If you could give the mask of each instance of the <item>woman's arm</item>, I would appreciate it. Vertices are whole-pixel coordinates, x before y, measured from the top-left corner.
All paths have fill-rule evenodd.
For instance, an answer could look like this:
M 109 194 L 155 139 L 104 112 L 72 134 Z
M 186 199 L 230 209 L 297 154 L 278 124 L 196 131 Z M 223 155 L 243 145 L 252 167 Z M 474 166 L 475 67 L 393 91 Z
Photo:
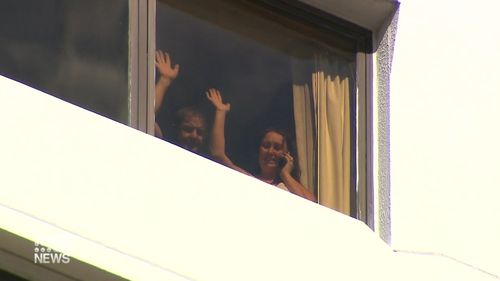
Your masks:
M 207 98 L 213 105 L 215 109 L 214 123 L 212 129 L 211 139 L 210 146 L 210 151 L 213 157 L 218 161 L 226 166 L 243 173 L 248 175 L 252 175 L 245 170 L 234 164 L 226 154 L 225 149 L 225 118 L 227 113 L 230 109 L 230 104 L 228 103 L 224 104 L 221 95 L 219 91 L 215 89 L 209 89 L 206 93 Z
M 293 166 L 293 158 L 289 153 L 285 153 L 284 156 L 286 163 L 283 167 L 280 173 L 281 179 L 289 191 L 297 195 L 314 202 L 317 202 L 316 196 L 306 188 L 298 181 L 292 176 Z

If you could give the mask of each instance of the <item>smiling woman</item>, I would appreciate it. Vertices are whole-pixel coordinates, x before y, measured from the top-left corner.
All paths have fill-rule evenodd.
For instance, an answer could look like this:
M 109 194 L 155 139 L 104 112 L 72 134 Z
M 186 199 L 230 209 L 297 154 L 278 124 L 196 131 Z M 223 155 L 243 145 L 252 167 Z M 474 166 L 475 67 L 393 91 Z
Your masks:
M 259 172 L 256 177 L 266 182 L 277 186 L 312 201 L 317 201 L 316 196 L 300 183 L 300 173 L 299 168 L 295 163 L 297 156 L 294 152 L 292 141 L 287 136 L 287 134 L 282 131 L 270 128 L 272 129 L 267 129 L 261 139 L 258 151 L 258 162 Z
M 287 138 L 284 132 L 274 129 L 267 129 L 264 133 L 260 140 L 258 151 L 258 169 L 254 176 L 265 182 L 276 186 L 312 201 L 317 201 L 313 193 L 312 193 L 299 182 L 298 172 L 298 168 L 294 163 L 294 158 L 291 153 L 292 142 Z M 215 159 L 225 165 L 243 173 L 250 175 L 252 174 L 234 163 L 226 154 L 225 145 L 225 141 L 224 126 L 226 114 L 230 110 L 230 105 L 223 103 L 220 92 L 214 89 L 210 89 L 207 93 L 207 97 L 212 103 L 215 109 L 215 116 L 212 134 L 211 153 Z

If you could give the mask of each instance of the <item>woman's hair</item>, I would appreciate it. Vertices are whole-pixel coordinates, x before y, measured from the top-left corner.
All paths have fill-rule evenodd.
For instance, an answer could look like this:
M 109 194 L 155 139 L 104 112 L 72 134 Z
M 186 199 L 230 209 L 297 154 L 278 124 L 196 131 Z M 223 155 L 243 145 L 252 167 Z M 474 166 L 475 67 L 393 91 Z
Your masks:
M 295 143 L 290 135 L 284 130 L 271 127 L 270 127 L 266 129 L 260 134 L 259 140 L 258 138 L 257 148 L 260 147 L 262 141 L 265 136 L 270 132 L 274 132 L 282 136 L 286 145 L 288 151 L 293 158 L 294 160 L 294 167 L 291 174 L 298 182 L 300 179 L 300 169 L 298 165 L 298 160 L 299 162 L 297 151 L 295 144 Z M 259 168 L 257 164 L 257 173 L 260 173 L 260 166 Z M 274 181 L 281 181 L 278 174 L 278 178 Z

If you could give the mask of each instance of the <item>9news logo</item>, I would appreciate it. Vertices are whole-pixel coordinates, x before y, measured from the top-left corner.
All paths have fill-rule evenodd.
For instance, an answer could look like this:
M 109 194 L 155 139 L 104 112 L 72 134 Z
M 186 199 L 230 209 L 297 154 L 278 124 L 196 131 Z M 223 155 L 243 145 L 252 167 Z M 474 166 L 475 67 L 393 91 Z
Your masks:
M 46 247 L 38 243 L 34 243 L 34 263 L 37 264 L 67 264 L 70 262 L 70 258 L 68 255 L 55 251 L 52 249 L 48 247 Z

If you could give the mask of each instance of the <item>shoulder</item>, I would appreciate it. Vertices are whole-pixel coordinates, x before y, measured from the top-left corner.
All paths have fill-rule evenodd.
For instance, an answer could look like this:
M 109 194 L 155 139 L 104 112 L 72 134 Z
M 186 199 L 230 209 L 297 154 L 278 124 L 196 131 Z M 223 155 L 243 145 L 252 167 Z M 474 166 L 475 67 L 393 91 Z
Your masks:
M 289 191 L 285 184 L 283 182 L 279 182 L 276 186 L 281 189 L 288 191 Z

